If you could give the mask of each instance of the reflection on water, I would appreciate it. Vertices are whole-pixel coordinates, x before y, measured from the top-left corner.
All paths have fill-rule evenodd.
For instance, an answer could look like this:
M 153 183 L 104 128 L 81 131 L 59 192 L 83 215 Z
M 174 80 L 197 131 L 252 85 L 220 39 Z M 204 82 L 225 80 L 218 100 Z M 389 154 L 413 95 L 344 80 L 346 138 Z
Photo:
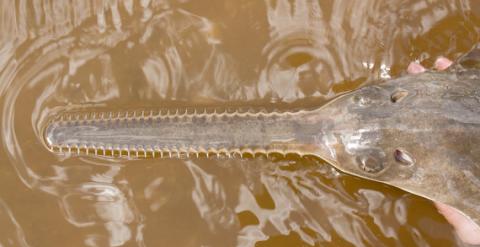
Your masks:
M 1 227 L 0 246 L 61 246 L 74 245 L 97 246 L 365 246 L 417 245 L 422 246 L 461 245 L 451 228 L 428 201 L 390 187 L 341 174 L 320 160 L 292 156 L 279 160 L 267 159 L 117 160 L 54 156 L 43 146 L 41 132 L 46 121 L 59 111 L 95 106 L 104 110 L 133 109 L 141 107 L 216 106 L 258 106 L 287 109 L 316 106 L 340 93 L 360 87 L 368 81 L 400 75 L 412 59 L 428 65 L 440 54 L 455 59 L 479 41 L 479 6 L 475 1 L 379 0 L 357 1 L 280 0 L 178 1 L 171 0 L 39 1 L 18 0 L 0 2 L 0 58 L 1 160 L 0 213 Z
M 17 247 L 15 246 L 27 247 L 29 246 L 26 240 L 24 233 L 22 229 L 19 225 L 11 211 L 8 207 L 3 200 L 0 200 L 0 230 L 2 233 L 2 239 L 0 239 L 0 246 Z

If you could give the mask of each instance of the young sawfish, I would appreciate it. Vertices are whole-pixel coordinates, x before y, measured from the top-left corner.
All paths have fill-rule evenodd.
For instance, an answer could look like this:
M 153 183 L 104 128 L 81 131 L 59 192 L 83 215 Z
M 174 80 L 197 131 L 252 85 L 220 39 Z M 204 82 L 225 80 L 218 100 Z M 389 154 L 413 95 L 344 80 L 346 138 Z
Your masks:
M 480 226 L 480 70 L 463 68 L 444 72 L 427 72 L 416 75 L 409 75 L 365 87 L 340 96 L 318 109 L 284 113 L 246 112 L 163 114 L 113 114 L 81 119 L 74 117 L 59 117 L 49 122 L 44 131 L 45 143 L 50 150 L 61 153 L 74 152 L 83 155 L 99 155 L 161 157 L 183 154 L 189 155 L 222 154 L 227 155 L 251 153 L 295 153 L 301 155 L 313 155 L 325 160 L 343 172 L 391 185 L 420 196 L 456 207 Z

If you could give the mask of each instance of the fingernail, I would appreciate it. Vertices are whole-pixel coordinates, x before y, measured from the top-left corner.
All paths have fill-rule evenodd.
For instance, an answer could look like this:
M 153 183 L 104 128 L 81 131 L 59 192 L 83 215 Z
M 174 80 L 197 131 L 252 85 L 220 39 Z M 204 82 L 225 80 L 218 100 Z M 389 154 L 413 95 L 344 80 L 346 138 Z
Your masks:
M 434 67 L 438 70 L 444 70 L 451 66 L 453 63 L 452 61 L 444 57 L 438 57 L 435 62 L 434 65 Z
M 407 70 L 408 73 L 412 74 L 416 74 L 425 72 L 426 70 L 423 66 L 416 62 L 411 62 L 408 67 Z

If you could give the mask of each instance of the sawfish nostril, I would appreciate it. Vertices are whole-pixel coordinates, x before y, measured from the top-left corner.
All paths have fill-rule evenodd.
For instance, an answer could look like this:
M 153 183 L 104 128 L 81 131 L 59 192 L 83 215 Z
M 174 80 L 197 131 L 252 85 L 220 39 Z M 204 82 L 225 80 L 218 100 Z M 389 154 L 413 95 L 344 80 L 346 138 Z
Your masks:
M 392 93 L 391 98 L 390 98 L 392 103 L 397 103 L 404 99 L 408 94 L 408 91 L 401 89 L 399 89 Z
M 358 158 L 357 161 L 360 168 L 364 171 L 368 173 L 377 173 L 383 170 L 384 168 L 384 164 L 373 156 L 367 155 L 368 156 L 363 156 Z
M 394 156 L 396 161 L 403 165 L 409 166 L 414 164 L 415 162 L 415 160 L 411 154 L 406 151 L 402 149 L 396 149 L 394 152 Z

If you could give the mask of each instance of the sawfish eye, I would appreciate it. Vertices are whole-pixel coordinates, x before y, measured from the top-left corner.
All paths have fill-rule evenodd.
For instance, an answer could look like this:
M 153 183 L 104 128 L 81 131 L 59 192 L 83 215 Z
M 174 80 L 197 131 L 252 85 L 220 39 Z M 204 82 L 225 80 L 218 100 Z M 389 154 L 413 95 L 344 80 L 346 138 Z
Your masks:
M 352 97 L 352 101 L 359 106 L 366 106 L 370 104 L 371 102 L 372 101 L 368 98 L 360 95 L 355 95 Z
M 384 164 L 378 159 L 373 156 L 369 155 L 365 155 L 367 156 L 362 156 L 357 158 L 357 161 L 359 168 L 368 173 L 369 173 L 373 174 L 378 173 L 384 169 Z
M 352 95 L 351 100 L 357 105 L 361 107 L 366 107 L 373 104 L 384 101 L 385 97 L 384 90 L 381 88 L 377 86 L 369 86 L 362 88 L 357 91 Z

